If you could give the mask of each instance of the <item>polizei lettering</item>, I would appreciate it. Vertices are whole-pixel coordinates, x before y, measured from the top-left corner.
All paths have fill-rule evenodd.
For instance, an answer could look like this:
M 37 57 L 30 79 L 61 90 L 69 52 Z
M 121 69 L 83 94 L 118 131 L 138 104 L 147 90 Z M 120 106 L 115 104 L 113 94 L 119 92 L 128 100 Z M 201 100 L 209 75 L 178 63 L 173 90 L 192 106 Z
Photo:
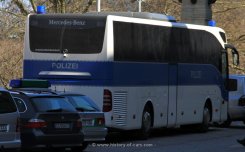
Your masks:
M 52 69 L 61 69 L 65 70 L 63 69 L 70 70 L 74 70 L 78 69 L 78 64 L 76 63 L 52 63 Z

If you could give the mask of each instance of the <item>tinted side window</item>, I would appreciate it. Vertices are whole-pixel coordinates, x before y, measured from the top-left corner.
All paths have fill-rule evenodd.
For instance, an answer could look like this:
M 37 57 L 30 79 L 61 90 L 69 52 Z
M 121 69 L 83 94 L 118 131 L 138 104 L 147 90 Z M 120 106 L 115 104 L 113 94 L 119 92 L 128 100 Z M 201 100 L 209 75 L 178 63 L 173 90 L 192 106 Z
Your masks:
M 15 105 L 13 100 L 10 94 L 10 93 L 4 91 L 0 91 L 0 113 L 7 113 L 16 112 L 17 110 L 16 105 Z
M 191 63 L 208 64 L 212 64 L 218 68 L 219 70 L 220 66 L 221 54 L 222 46 L 215 37 L 215 36 L 208 32 L 201 30 L 191 30 L 186 28 L 170 27 L 131 23 L 120 22 L 114 21 L 114 59 L 117 61 L 149 62 L 164 62 Z
M 19 112 L 25 112 L 27 109 L 25 103 L 22 99 L 18 98 L 14 98 L 16 104 L 18 108 Z

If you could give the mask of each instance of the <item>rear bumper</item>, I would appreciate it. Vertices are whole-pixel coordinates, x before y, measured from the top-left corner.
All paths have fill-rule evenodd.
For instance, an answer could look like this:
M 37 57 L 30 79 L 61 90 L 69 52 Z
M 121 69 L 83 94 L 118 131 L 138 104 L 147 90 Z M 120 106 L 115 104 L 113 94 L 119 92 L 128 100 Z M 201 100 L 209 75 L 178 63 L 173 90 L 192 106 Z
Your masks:
M 103 127 L 87 127 L 85 128 L 84 126 L 83 130 L 84 136 L 84 141 L 104 141 L 106 136 L 107 136 L 108 129 Z
M 21 134 L 22 148 L 27 149 L 33 148 L 50 147 L 69 147 L 78 146 L 82 146 L 83 140 L 84 140 L 84 136 L 82 133 L 70 134 L 60 134 L 62 135 L 56 134 L 52 135 L 48 134 L 49 135 L 44 134 L 40 135 L 36 135 L 32 133 Z
M 14 140 L 12 141 L 8 141 L 0 142 L 0 147 L 3 147 L 5 149 L 16 149 L 20 148 L 21 144 L 21 140 Z

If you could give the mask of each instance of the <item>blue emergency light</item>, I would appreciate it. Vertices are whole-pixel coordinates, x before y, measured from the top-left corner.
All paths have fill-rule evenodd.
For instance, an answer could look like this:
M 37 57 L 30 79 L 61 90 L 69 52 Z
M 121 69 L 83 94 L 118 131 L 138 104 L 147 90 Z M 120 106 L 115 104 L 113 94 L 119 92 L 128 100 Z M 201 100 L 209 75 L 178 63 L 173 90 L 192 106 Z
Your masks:
M 208 26 L 216 27 L 214 26 L 216 26 L 216 22 L 217 21 L 212 20 L 208 21 Z
M 9 86 L 13 88 L 49 88 L 51 85 L 49 81 L 45 80 L 28 79 L 13 79 L 12 81 L 11 79 Z
M 37 6 L 37 14 L 45 14 L 46 13 L 46 9 L 45 6 L 41 5 L 39 6 Z

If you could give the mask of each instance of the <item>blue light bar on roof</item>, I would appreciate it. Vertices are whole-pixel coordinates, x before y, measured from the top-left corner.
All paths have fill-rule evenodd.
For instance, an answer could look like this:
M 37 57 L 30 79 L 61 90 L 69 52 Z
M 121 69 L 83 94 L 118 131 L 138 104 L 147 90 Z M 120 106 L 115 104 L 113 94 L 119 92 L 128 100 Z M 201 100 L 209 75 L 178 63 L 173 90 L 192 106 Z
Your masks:
M 9 85 L 11 86 L 9 87 L 16 88 L 49 88 L 51 85 L 49 81 L 45 80 L 28 79 L 14 79 L 12 80 L 11 80 Z

